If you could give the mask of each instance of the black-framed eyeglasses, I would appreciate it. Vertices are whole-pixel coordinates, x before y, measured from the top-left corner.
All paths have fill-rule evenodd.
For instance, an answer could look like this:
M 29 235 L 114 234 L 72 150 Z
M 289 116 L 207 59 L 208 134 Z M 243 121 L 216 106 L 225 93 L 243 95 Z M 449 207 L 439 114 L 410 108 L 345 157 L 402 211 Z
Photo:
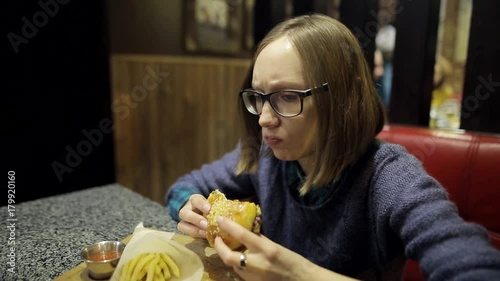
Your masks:
M 299 115 L 303 109 L 303 99 L 319 91 L 327 91 L 329 88 L 328 83 L 324 83 L 323 85 L 305 90 L 295 90 L 287 89 L 273 92 L 266 94 L 252 89 L 248 89 L 240 91 L 240 96 L 242 99 L 248 112 L 255 115 L 260 115 L 265 102 L 267 100 L 275 112 L 281 116 L 286 117 L 293 117 Z

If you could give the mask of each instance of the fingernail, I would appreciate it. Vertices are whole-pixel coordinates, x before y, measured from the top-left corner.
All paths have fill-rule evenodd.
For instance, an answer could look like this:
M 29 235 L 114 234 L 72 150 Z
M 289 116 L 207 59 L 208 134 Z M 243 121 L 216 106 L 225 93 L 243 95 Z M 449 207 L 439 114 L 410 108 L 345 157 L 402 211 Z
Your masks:
M 206 204 L 203 206 L 203 209 L 206 214 L 207 213 L 210 211 L 210 205 Z
M 207 221 L 205 220 L 201 220 L 200 222 L 200 226 L 205 229 L 206 229 L 207 225 Z
M 202 230 L 199 230 L 199 234 L 202 236 L 206 236 L 206 231 Z
M 220 217 L 217 217 L 217 222 L 219 223 L 223 221 L 223 217 L 222 216 L 218 216 Z

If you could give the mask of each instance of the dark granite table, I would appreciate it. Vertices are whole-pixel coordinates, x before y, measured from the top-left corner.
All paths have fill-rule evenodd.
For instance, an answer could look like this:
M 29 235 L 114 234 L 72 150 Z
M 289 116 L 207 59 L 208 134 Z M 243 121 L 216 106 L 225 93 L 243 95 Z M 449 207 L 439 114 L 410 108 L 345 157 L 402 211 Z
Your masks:
M 176 227 L 177 223 L 170 218 L 165 207 L 153 201 L 118 184 L 108 185 L 22 203 L 15 205 L 15 221 L 9 221 L 9 213 L 6 206 L 1 207 L 1 217 L 3 224 L 0 229 L 2 243 L 0 261 L 0 280 L 51 280 L 81 263 L 80 252 L 84 246 L 104 240 L 121 240 L 131 234 L 138 223 L 143 222 L 145 227 L 168 231 L 177 232 Z M 8 264 L 10 260 L 11 247 L 15 247 L 15 274 L 8 271 L 12 266 Z M 8 244 L 9 239 L 13 234 L 15 245 Z M 14 222 L 16 227 L 7 228 Z

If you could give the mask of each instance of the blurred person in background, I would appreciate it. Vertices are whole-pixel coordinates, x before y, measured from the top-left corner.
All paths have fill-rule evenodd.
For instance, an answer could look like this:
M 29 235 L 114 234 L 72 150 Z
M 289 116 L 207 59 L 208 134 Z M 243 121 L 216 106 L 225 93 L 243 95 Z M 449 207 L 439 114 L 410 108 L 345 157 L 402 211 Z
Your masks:
M 379 57 L 381 54 L 381 58 L 377 58 L 382 61 L 383 68 L 383 72 L 381 77 L 379 81 L 381 85 L 379 92 L 386 108 L 389 108 L 390 102 L 390 97 L 392 88 L 393 64 L 393 56 L 395 44 L 396 32 L 395 28 L 392 24 L 388 23 L 382 25 L 378 32 L 376 36 L 376 51 L 375 55 L 377 56 L 377 51 Z

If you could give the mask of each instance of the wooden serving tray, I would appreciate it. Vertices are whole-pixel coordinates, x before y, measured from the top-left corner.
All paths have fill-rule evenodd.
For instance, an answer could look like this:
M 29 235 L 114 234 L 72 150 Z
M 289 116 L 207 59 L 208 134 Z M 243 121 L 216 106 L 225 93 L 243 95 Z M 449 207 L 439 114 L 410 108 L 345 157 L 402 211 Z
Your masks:
M 202 281 L 233 281 L 242 280 L 234 271 L 231 267 L 226 266 L 215 252 L 215 250 L 209 246 L 208 242 L 204 239 L 197 239 L 187 236 L 178 234 L 174 234 L 172 240 L 173 240 L 182 244 L 197 254 L 201 259 L 204 265 L 204 270 L 205 270 Z M 85 263 L 83 261 L 82 263 L 54 279 L 54 281 L 96 281 L 89 277 L 87 272 Z M 126 244 L 131 240 L 132 234 L 121 241 Z M 105 281 L 104 279 L 99 281 Z

